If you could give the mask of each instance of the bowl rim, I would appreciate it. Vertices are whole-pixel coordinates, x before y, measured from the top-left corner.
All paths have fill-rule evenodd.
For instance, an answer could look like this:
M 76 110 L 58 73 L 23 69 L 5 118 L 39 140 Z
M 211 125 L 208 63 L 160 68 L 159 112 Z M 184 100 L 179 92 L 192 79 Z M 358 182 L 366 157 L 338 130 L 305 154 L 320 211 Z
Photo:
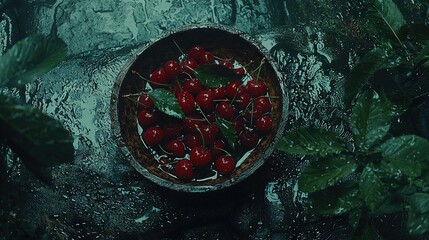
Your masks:
M 160 186 L 181 192 L 192 192 L 196 193 L 209 192 L 223 189 L 239 183 L 251 175 L 262 166 L 275 149 L 275 146 L 283 135 L 285 128 L 287 118 L 289 114 L 288 110 L 289 100 L 286 88 L 285 74 L 279 69 L 281 69 L 269 52 L 258 40 L 240 30 L 232 27 L 219 24 L 207 23 L 202 24 L 197 24 L 185 25 L 172 30 L 164 31 L 160 36 L 142 44 L 129 54 L 129 58 L 122 67 L 115 80 L 112 90 L 110 105 L 110 112 L 112 136 L 123 154 L 127 160 L 141 175 Z M 122 83 L 133 64 L 143 52 L 157 42 L 174 34 L 195 29 L 211 29 L 224 31 L 230 34 L 237 35 L 256 47 L 265 58 L 267 63 L 270 64 L 274 71 L 278 81 L 282 95 L 282 112 L 279 121 L 279 125 L 272 142 L 263 152 L 260 159 L 253 165 L 238 176 L 226 180 L 214 185 L 190 185 L 173 183 L 154 174 L 142 166 L 132 154 L 121 133 L 121 129 L 118 112 L 118 101 Z

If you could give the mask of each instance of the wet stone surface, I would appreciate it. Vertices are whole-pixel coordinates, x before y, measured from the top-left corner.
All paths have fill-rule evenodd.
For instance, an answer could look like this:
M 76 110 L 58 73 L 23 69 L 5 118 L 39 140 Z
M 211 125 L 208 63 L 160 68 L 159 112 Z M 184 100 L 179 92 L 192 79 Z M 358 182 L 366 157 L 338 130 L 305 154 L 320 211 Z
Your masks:
M 0 21 L 0 53 L 4 52 L 13 40 L 23 35 L 56 33 L 68 44 L 70 56 L 66 60 L 35 83 L 26 87 L 23 95 L 26 101 L 61 121 L 74 136 L 75 160 L 73 164 L 53 168 L 53 185 L 46 185 L 38 181 L 20 164 L 2 187 L 0 214 L 5 237 L 59 239 L 349 239 L 352 231 L 343 219 L 327 220 L 308 214 L 302 203 L 306 196 L 297 190 L 297 177 L 302 166 L 307 160 L 275 152 L 261 169 L 239 185 L 216 193 L 200 194 L 183 194 L 160 188 L 139 175 L 124 158 L 111 135 L 109 114 L 111 90 L 117 74 L 138 44 L 150 41 L 164 31 L 190 23 L 213 22 L 235 27 L 253 35 L 269 48 L 287 76 L 287 87 L 290 99 L 288 129 L 313 124 L 333 129 L 347 137 L 348 132 L 344 125 L 344 107 L 340 101 L 342 82 L 350 64 L 354 63 L 357 54 L 345 37 L 332 35 L 333 26 L 326 20 L 333 16 L 346 18 L 360 13 L 351 11 L 350 7 L 355 1 L 323 5 L 326 1 L 318 0 L 311 6 L 300 1 L 196 0 L 172 0 L 152 1 L 146 0 L 106 1 L 18 1 L 16 7 L 8 1 L 0 1 L 0 8 L 3 12 Z M 318 15 L 318 22 L 310 21 L 303 11 L 314 12 L 322 5 L 325 13 Z M 287 40 L 278 37 L 292 32 L 302 45 L 294 46 Z M 18 9 L 32 18 L 17 20 Z M 6 10 L 2 8 L 4 2 L 8 2 Z M 423 7 L 418 4 L 412 6 L 418 8 Z

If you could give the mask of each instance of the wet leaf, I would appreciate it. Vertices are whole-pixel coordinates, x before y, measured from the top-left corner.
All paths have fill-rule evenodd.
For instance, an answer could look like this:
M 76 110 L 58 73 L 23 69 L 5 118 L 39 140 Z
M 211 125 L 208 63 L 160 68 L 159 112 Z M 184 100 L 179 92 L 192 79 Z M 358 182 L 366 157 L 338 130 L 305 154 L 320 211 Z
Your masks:
M 162 112 L 168 115 L 178 118 L 182 119 L 185 118 L 185 115 L 180 107 L 174 94 L 169 91 L 165 89 L 160 88 L 156 88 L 149 91 L 148 94 L 150 96 L 153 101 L 156 108 Z
M 339 135 L 334 132 L 322 129 L 306 128 L 297 129 L 287 134 L 282 138 L 277 146 L 277 149 L 291 154 L 315 155 L 319 155 L 324 156 L 328 154 L 335 154 L 340 152 L 346 150 L 346 146 L 343 140 Z
M 383 96 L 379 96 L 375 91 L 366 91 L 357 101 L 352 110 L 350 125 L 355 143 L 358 151 L 365 152 L 375 143 L 381 140 L 386 135 L 390 128 L 391 119 L 394 114 L 392 104 Z
M 403 135 L 405 136 L 395 137 L 390 139 L 378 147 L 374 150 L 381 153 L 385 161 L 389 163 L 391 168 L 393 172 L 401 172 L 406 175 L 410 177 L 419 177 L 422 173 L 422 167 L 427 161 L 429 154 L 429 142 L 427 139 L 414 135 Z
M 230 69 L 222 65 L 212 64 L 207 64 L 209 65 L 204 65 L 194 70 L 195 75 L 200 81 L 203 85 L 212 88 L 216 88 L 224 86 L 233 81 L 241 81 L 243 76 L 235 73 Z
M 427 193 L 416 193 L 409 197 L 409 202 L 411 206 L 414 210 L 415 212 L 420 214 L 427 213 L 429 212 L 429 194 Z
M 373 166 L 369 163 L 364 169 L 360 177 L 359 187 L 361 196 L 364 201 L 371 212 L 375 212 L 379 206 L 383 203 L 384 198 L 389 194 L 386 190 L 386 187 L 374 171 Z
M 46 176 L 49 170 L 45 168 L 72 161 L 74 152 L 73 145 L 73 138 L 63 126 L 56 120 L 44 114 L 39 110 L 23 104 L 17 99 L 9 97 L 0 94 L 0 130 L 6 141 L 18 155 L 22 157 L 25 165 L 34 173 L 38 176 Z
M 67 53 L 67 46 L 61 39 L 51 36 L 46 37 L 38 36 L 31 36 L 33 37 L 28 37 L 18 42 L 9 49 L 5 54 L 0 57 L 0 86 L 16 87 L 20 87 L 35 80 L 43 74 L 49 71 L 64 59 Z
M 411 205 L 411 207 L 409 211 L 408 212 L 407 226 L 409 234 L 414 235 L 420 235 L 425 233 L 429 231 L 429 213 L 426 213 L 420 214 L 417 209 L 413 208 L 416 207 Z
M 309 194 L 312 210 L 316 213 L 321 215 L 330 216 L 340 215 L 348 212 L 353 209 L 362 207 L 362 202 L 359 197 L 359 189 L 357 184 L 353 183 L 348 183 L 331 187 L 325 190 Z
M 301 191 L 308 192 L 315 192 L 326 188 L 335 184 L 342 178 L 347 176 L 351 174 L 355 171 L 357 166 L 355 158 L 353 156 L 341 155 L 335 155 L 328 157 L 324 158 L 313 161 L 309 165 L 304 168 L 300 176 L 299 183 L 299 187 Z
M 236 146 L 238 141 L 238 137 L 234 126 L 233 124 L 221 118 L 217 117 L 216 120 L 217 125 L 218 125 L 220 130 L 230 146 L 231 146 L 234 150 Z

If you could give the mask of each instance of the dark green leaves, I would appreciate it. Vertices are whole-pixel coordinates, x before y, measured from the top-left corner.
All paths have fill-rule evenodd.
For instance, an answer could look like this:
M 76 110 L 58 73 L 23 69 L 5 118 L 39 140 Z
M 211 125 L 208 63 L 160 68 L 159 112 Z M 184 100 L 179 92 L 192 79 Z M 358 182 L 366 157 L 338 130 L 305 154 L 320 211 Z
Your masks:
M 388 39 L 394 41 L 398 43 L 402 46 L 402 42 L 399 36 L 401 28 L 407 24 L 404 18 L 397 5 L 391 0 L 374 0 L 374 10 L 370 16 L 372 16 L 371 21 L 371 25 L 376 29 L 379 34 Z
M 410 208 L 408 212 L 407 228 L 410 234 L 416 235 L 423 234 L 429 231 L 429 214 L 428 210 L 429 194 L 425 193 L 416 193 L 410 197 Z
M 212 88 L 216 88 L 224 86 L 233 81 L 241 81 L 243 76 L 236 74 L 230 69 L 224 66 L 215 64 L 211 64 L 207 65 L 204 65 L 194 70 L 195 75 L 200 81 L 203 85 Z
M 17 99 L 0 95 L 0 131 L 14 151 L 23 158 L 24 164 L 37 175 L 40 177 L 48 177 L 42 175 L 47 172 L 45 168 L 63 163 L 72 161 L 74 152 L 73 147 L 73 139 L 58 121 L 44 114 L 39 110 L 26 105 L 21 104 Z
M 361 196 L 371 212 L 375 212 L 380 205 L 382 204 L 385 197 L 387 195 L 386 188 L 383 183 L 374 171 L 372 165 L 367 165 L 363 171 L 360 177 L 359 187 Z
M 155 107 L 166 114 L 174 117 L 184 119 L 185 115 L 180 107 L 174 94 L 169 91 L 165 89 L 160 88 L 156 88 L 149 91 L 148 93 L 152 100 L 153 100 Z
M 287 153 L 296 154 L 319 155 L 325 156 L 323 155 L 338 153 L 344 150 L 346 150 L 346 146 L 343 140 L 339 135 L 334 132 L 322 129 L 298 129 L 291 132 L 282 138 L 276 148 Z
M 426 139 L 418 136 L 412 135 L 403 135 L 405 136 L 395 137 L 388 140 L 376 149 L 376 152 L 381 152 L 384 158 L 390 165 L 392 169 L 396 172 L 401 172 L 406 175 L 410 177 L 416 177 L 420 176 L 422 172 L 422 168 L 423 164 L 427 161 L 429 154 L 429 141 Z
M 237 144 L 238 138 L 238 137 L 235 129 L 233 124 L 221 118 L 216 118 L 216 122 L 223 135 L 226 139 L 229 145 L 230 145 L 234 150 Z
M 427 193 L 415 193 L 410 197 L 409 202 L 412 207 L 416 212 L 421 214 L 424 213 L 428 213 L 429 211 L 429 194 Z
M 35 36 L 31 37 L 28 37 L 22 40 L 17 43 L 3 55 L 0 58 L 0 86 L 16 87 L 20 87 L 35 80 L 43 74 L 47 72 L 63 60 L 67 53 L 67 47 L 61 39 L 52 36 L 48 37 Z
M 317 191 L 322 190 L 337 183 L 340 179 L 347 176 L 351 174 L 355 171 L 357 166 L 356 161 L 353 156 L 340 155 L 336 155 L 314 161 L 302 171 L 299 181 L 299 186 L 300 190 L 307 192 L 313 192 Z
M 380 97 L 374 91 L 367 91 L 357 101 L 353 108 L 350 123 L 353 136 L 358 151 L 364 152 L 370 149 L 371 146 L 382 139 L 390 129 L 391 118 L 393 114 L 392 110 L 393 108 L 389 101 L 384 97 Z

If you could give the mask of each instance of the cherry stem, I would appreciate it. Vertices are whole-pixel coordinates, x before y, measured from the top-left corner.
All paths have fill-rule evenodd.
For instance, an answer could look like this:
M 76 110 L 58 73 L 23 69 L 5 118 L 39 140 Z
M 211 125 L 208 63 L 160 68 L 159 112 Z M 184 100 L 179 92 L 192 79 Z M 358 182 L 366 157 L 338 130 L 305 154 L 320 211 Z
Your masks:
M 232 156 L 229 152 L 224 149 L 215 147 L 213 149 L 219 150 L 225 153 L 229 156 Z
M 194 118 L 186 117 L 186 119 L 194 120 L 195 121 L 200 121 L 205 122 L 208 120 L 206 119 L 200 119 Z
M 227 59 L 224 59 L 217 56 L 214 56 L 215 59 L 223 61 L 231 61 L 233 58 L 232 57 Z
M 213 102 L 226 102 L 224 101 L 231 102 L 242 102 L 242 100 L 236 100 L 222 99 L 215 99 L 217 100 L 213 100 Z
M 205 140 L 203 135 L 199 127 L 196 127 L 196 128 L 200 135 L 202 140 L 202 149 L 204 152 L 205 148 Z
M 182 72 L 185 73 L 187 76 L 188 74 L 188 76 L 191 80 L 193 77 L 193 76 L 186 72 Z
M 253 119 L 254 115 L 253 117 L 254 113 L 254 102 L 252 101 L 251 107 L 252 105 L 250 120 L 250 126 L 253 126 Z
M 132 96 L 124 96 L 126 95 L 122 96 L 125 97 L 130 100 L 138 104 L 139 105 L 141 105 L 150 109 L 153 107 L 144 104 L 140 102 L 135 100 L 132 98 L 130 97 Z
M 179 50 L 183 56 L 185 54 L 175 40 L 173 40 L 173 42 Z
M 130 94 L 122 95 L 122 97 L 127 98 L 135 96 L 140 96 L 146 93 L 144 92 L 140 92 L 142 93 L 138 93 Z
M 241 84 L 237 89 L 237 90 L 234 95 L 233 100 L 232 98 L 231 102 L 235 101 L 236 98 L 239 92 L 239 91 L 243 86 L 243 84 Z
M 248 67 L 246 66 L 248 66 L 254 62 L 252 59 L 250 62 L 242 66 L 244 69 Z
M 167 163 L 161 164 L 159 164 L 159 167 L 163 167 L 174 164 L 178 163 L 180 160 L 175 160 Z
M 142 76 L 136 71 L 133 70 L 132 72 L 133 74 L 137 74 L 140 79 L 141 77 L 141 79 L 150 83 L 162 86 L 170 86 L 170 84 L 163 84 L 151 81 L 147 79 Z
M 252 71 L 249 75 L 253 75 L 256 71 L 258 71 L 257 76 L 256 82 L 258 83 L 260 72 L 262 66 L 265 62 L 265 58 L 262 58 L 261 62 L 260 63 L 257 68 Z
M 201 108 L 198 103 L 195 102 L 195 103 L 199 110 L 200 111 L 207 122 L 210 123 L 210 122 L 205 114 Z
M 161 150 L 166 154 L 168 155 L 172 155 L 174 153 L 171 153 L 165 150 L 161 145 L 160 143 L 159 145 L 158 145 Z
M 176 76 L 176 81 L 181 91 L 183 91 L 183 88 L 178 78 Z

